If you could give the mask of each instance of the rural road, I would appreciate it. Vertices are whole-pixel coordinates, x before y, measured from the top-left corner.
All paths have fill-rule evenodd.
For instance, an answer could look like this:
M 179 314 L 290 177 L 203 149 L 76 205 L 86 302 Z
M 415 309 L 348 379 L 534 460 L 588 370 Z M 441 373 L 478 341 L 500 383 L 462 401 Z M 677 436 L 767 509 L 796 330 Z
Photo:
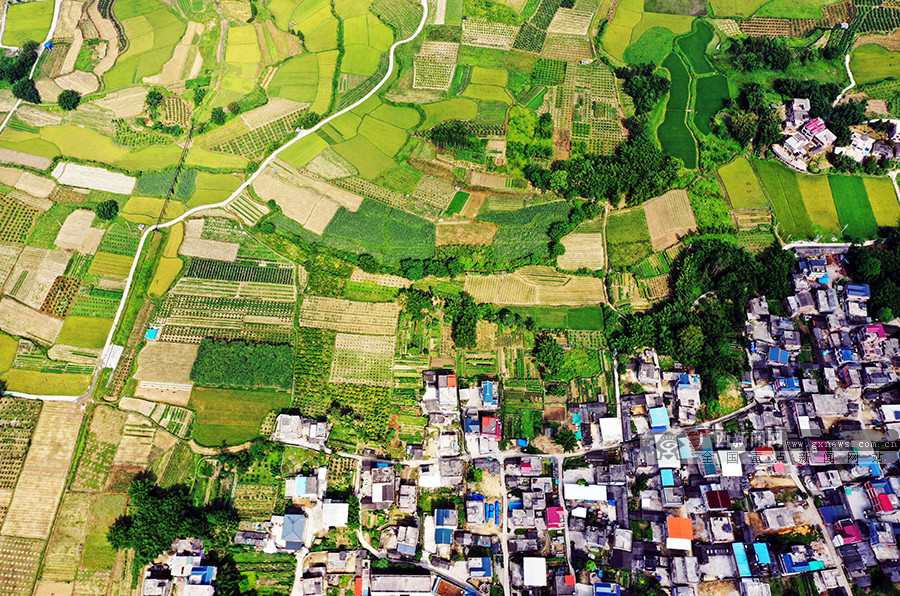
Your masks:
M 427 0 L 419 0 L 424 12 L 416 30 L 407 38 L 396 42 L 390 47 L 388 68 L 382 80 L 370 91 L 354 103 L 320 121 L 312 128 L 300 131 L 291 139 L 267 157 L 253 174 L 245 181 L 224 201 L 214 204 L 199 206 L 189 210 L 180 216 L 165 223 L 149 226 L 142 235 L 126 282 L 122 298 L 115 314 L 111 328 L 103 349 L 104 356 L 110 347 L 122 315 L 126 306 L 144 245 L 152 232 L 175 225 L 201 211 L 226 207 L 252 184 L 256 179 L 280 153 L 307 136 L 314 133 L 334 119 L 354 109 L 375 95 L 390 78 L 395 64 L 395 51 L 397 47 L 415 39 L 422 31 L 428 15 Z M 55 396 L 37 395 L 6 391 L 8 395 L 26 398 L 62 401 L 75 401 L 84 396 Z M 61 0 L 56 0 L 53 20 L 47 40 L 52 38 L 58 22 Z M 0 126 L 1 132 L 20 104 L 19 100 Z M 97 368 L 94 373 L 94 384 L 101 369 Z M 38 51 L 43 52 L 43 43 Z M 36 60 L 32 75 L 37 64 Z
M 854 77 L 850 68 L 850 55 L 849 53 L 845 55 L 844 63 L 847 73 L 850 80 L 850 84 L 842 90 L 832 105 L 837 105 L 846 93 L 856 85 Z

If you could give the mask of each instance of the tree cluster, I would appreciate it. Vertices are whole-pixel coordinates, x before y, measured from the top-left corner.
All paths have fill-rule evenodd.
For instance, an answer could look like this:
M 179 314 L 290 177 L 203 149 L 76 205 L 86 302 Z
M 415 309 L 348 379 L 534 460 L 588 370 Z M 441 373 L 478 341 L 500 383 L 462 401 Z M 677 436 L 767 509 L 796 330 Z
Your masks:
M 31 69 L 38 57 L 38 43 L 34 41 L 27 41 L 17 55 L 11 57 L 0 54 L 0 81 L 10 84 L 15 97 L 27 102 L 37 104 L 41 102 L 40 95 L 35 86 L 34 80 L 30 78 Z
M 851 137 L 850 126 L 861 124 L 867 121 L 864 101 L 851 101 L 833 106 L 834 99 L 840 92 L 840 86 L 836 83 L 820 83 L 810 80 L 784 79 L 778 79 L 774 81 L 773 87 L 784 99 L 797 98 L 810 98 L 810 118 L 820 117 L 828 121 L 828 128 L 837 136 L 836 145 L 843 146 L 849 144 Z
M 730 59 L 735 68 L 745 72 L 765 69 L 783 71 L 789 67 L 792 59 L 791 52 L 784 40 L 765 36 L 749 36 L 742 39 L 734 39 L 728 50 Z
M 525 168 L 524 174 L 533 185 L 543 190 L 554 190 L 567 198 L 580 197 L 618 202 L 618 198 L 624 194 L 629 205 L 637 205 L 668 190 L 675 182 L 682 165 L 679 160 L 664 152 L 656 146 L 653 135 L 641 118 L 629 121 L 631 134 L 627 140 L 619 145 L 612 155 L 587 155 L 583 157 L 553 163 L 548 170 L 534 164 Z
M 459 120 L 452 120 L 440 124 L 429 130 L 426 134 L 429 140 L 435 145 L 440 148 L 455 148 L 467 150 L 477 151 L 481 150 L 485 143 L 474 132 L 468 122 Z
M 873 176 L 886 174 L 891 168 L 891 160 L 885 160 L 881 163 L 873 156 L 868 156 L 864 158 L 862 162 L 858 162 L 846 155 L 832 152 L 828 154 L 828 160 L 835 171 L 852 174 L 863 174 Z
M 726 120 L 728 131 L 731 137 L 740 145 L 744 147 L 751 143 L 756 147 L 761 149 L 781 141 L 783 137 L 780 123 L 774 113 L 769 106 L 763 87 L 758 83 L 749 83 L 742 86 L 740 90 L 737 109 L 730 112 Z
M 453 277 L 460 274 L 464 271 L 464 267 L 458 258 L 454 257 L 444 259 L 435 258 L 425 259 L 404 259 L 399 264 L 399 274 L 406 278 L 414 281 L 428 276 L 445 277 Z
M 131 549 L 135 550 L 135 565 L 139 567 L 145 565 L 170 548 L 175 539 L 187 537 L 196 537 L 210 541 L 214 544 L 226 542 L 237 528 L 237 513 L 231 508 L 214 506 L 201 509 L 194 506 L 193 501 L 186 488 L 182 486 L 165 489 L 158 487 L 149 477 L 141 477 L 134 480 L 129 487 L 128 494 L 130 505 L 128 514 L 117 519 L 107 533 L 107 539 L 112 547 L 118 550 Z
M 532 353 L 535 360 L 551 373 L 555 372 L 561 369 L 564 363 L 564 352 L 554 337 L 545 334 L 536 337 Z
M 889 228 L 884 244 L 869 246 L 852 246 L 848 255 L 849 265 L 853 279 L 870 286 L 871 296 L 868 307 L 878 321 L 890 321 L 900 313 L 900 228 Z
M 290 345 L 283 344 L 252 343 L 239 340 L 226 341 L 206 338 L 201 341 L 196 358 L 190 374 L 190 379 L 199 385 L 217 387 L 270 387 L 290 389 L 292 385 L 292 351 Z
M 670 86 L 670 80 L 654 72 L 655 66 L 649 63 L 643 63 L 638 65 L 622 67 L 615 70 L 616 77 L 625 80 L 623 91 L 632 98 L 636 114 L 640 115 L 651 111 L 660 100 L 668 93 Z

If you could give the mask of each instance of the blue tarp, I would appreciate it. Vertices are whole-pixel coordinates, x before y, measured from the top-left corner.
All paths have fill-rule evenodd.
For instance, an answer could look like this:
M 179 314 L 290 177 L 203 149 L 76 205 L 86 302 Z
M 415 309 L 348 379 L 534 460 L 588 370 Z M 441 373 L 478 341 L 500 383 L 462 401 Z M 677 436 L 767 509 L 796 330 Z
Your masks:
M 757 542 L 753 544 L 754 550 L 758 563 L 763 565 L 767 565 L 771 564 L 771 559 L 769 549 L 767 543 Z
M 150 340 L 154 340 L 157 339 L 159 331 L 158 329 L 150 328 L 146 330 L 145 337 L 145 338 Z
M 732 548 L 737 564 L 738 570 L 741 577 L 751 577 L 752 573 L 750 568 L 745 546 L 743 543 L 733 543 Z
M 675 485 L 673 471 L 670 469 L 662 469 L 660 472 L 663 486 L 670 487 Z

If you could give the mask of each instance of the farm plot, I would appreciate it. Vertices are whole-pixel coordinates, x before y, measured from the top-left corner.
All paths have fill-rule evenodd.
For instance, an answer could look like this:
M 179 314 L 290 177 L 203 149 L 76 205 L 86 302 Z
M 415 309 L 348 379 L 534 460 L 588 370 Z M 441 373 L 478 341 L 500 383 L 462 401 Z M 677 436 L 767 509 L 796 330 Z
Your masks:
M 69 492 L 64 495 L 44 559 L 41 577 L 42 582 L 52 581 L 69 582 L 74 581 L 79 564 L 81 548 L 87 535 L 87 522 L 92 498 L 92 494 Z
M 445 221 L 436 225 L 436 246 L 455 246 L 464 245 L 487 246 L 491 245 L 499 227 L 495 224 L 484 222 L 458 221 Z
M 27 206 L 22 202 L 6 196 L 0 195 L 0 242 L 25 243 L 28 238 L 41 211 L 35 208 Z
M 626 268 L 638 263 L 652 252 L 652 243 L 646 216 L 642 207 L 628 211 L 622 212 L 615 212 L 609 215 L 607 225 L 607 246 L 610 269 Z
M 295 221 L 314 234 L 321 235 L 340 207 L 340 205 L 311 187 L 300 187 L 290 183 L 268 170 L 256 179 L 253 184 L 254 189 L 259 196 L 265 200 L 274 200 L 279 206 L 287 217 Z
M 78 278 L 62 276 L 58 276 L 55 280 L 41 306 L 40 312 L 61 318 L 65 317 L 70 309 L 81 282 Z
M 727 193 L 731 206 L 735 209 L 768 207 L 769 205 L 755 172 L 748 161 L 744 157 L 739 157 L 730 163 L 718 169 L 718 173 Z
M 257 438 L 260 434 L 261 424 L 271 411 L 279 411 L 290 406 L 291 398 L 289 393 L 269 391 L 247 391 L 231 389 L 215 389 L 195 387 L 192 393 L 190 406 L 196 413 L 193 437 L 200 445 L 220 446 L 224 443 L 233 445 Z
M 124 425 L 120 441 L 114 455 L 114 464 L 121 464 L 142 465 L 148 463 L 150 454 L 156 435 L 156 430 L 152 423 L 144 417 L 133 413 L 128 413 Z
M 2 528 L 2 534 L 22 538 L 47 539 L 64 488 L 81 423 L 82 413 L 77 404 L 65 402 L 47 402 L 43 406 L 36 425 L 31 445 Z
M 624 53 L 627 47 L 631 42 L 634 28 L 639 24 L 643 15 L 643 0 L 620 0 L 616 5 L 614 16 L 605 29 L 602 39 L 602 45 L 610 55 L 621 61 L 624 61 Z
M 14 488 L 25 460 L 28 449 L 41 408 L 41 402 L 36 400 L 30 400 L 4 396 L 0 398 L 0 423 L 3 429 L 3 440 L 0 444 L 0 491 L 10 491 Z
M 102 168 L 65 162 L 59 162 L 51 174 L 60 184 L 126 195 L 132 194 L 137 181 L 135 177 L 107 170 Z
M 827 178 L 822 176 L 798 175 L 797 181 L 804 204 L 815 232 L 819 234 L 820 230 L 828 234 L 836 235 L 840 233 L 841 229 L 835 204 L 831 194 L 831 188 Z M 891 186 L 890 191 L 893 204 L 898 205 L 893 193 L 893 189 Z
M 523 268 L 511 275 L 482 276 L 466 275 L 465 291 L 472 295 L 476 302 L 487 302 L 506 305 L 529 306 L 539 305 L 556 306 L 595 304 L 603 301 L 603 290 L 602 281 L 595 278 L 571 276 L 556 272 L 552 267 L 531 266 Z
M 234 506 L 241 520 L 251 520 L 268 519 L 274 511 L 277 502 L 281 496 L 280 487 L 270 485 L 238 484 L 235 490 Z
M 384 287 L 393 288 L 409 288 L 412 284 L 411 280 L 398 276 L 385 274 L 378 274 L 368 273 L 358 268 L 354 268 L 350 278 L 350 282 L 369 284 L 373 284 Z
M 511 49 L 518 33 L 519 27 L 511 25 L 496 23 L 478 19 L 468 18 L 462 21 L 462 44 L 471 46 L 507 50 Z
M 329 383 L 346 383 L 387 387 L 392 387 L 392 370 L 396 339 L 393 335 L 376 336 L 339 333 L 336 336 Z
M 645 213 L 652 246 L 655 252 L 660 252 L 677 243 L 684 236 L 697 229 L 697 225 L 687 192 L 683 190 L 673 190 L 644 204 L 643 208 Z
M 268 148 L 274 144 L 279 145 L 294 134 L 301 111 L 297 109 L 285 115 L 224 141 L 215 138 L 216 144 L 209 146 L 210 150 L 234 154 L 249 160 L 257 160 L 265 153 Z
M 82 254 L 94 254 L 101 242 L 104 230 L 90 227 L 96 215 L 92 210 L 82 209 L 76 209 L 65 220 L 54 242 L 59 249 L 76 251 Z
M 395 335 L 399 312 L 399 307 L 393 303 L 354 302 L 342 299 L 313 296 L 306 296 L 300 307 L 299 322 L 300 326 L 328 329 L 344 333 L 354 333 L 376 335 Z
M 698 79 L 697 81 L 694 116 L 694 122 L 700 132 L 707 134 L 712 134 L 711 122 L 714 116 L 725 107 L 726 103 L 731 97 L 727 78 L 722 75 L 715 75 Z
M 692 169 L 697 167 L 697 149 L 696 140 L 687 125 L 686 120 L 689 97 L 690 76 L 682 60 L 678 54 L 672 53 L 663 61 L 662 66 L 670 71 L 671 79 L 671 85 L 668 99 L 666 105 L 665 118 L 656 131 L 662 148 L 672 155 L 681 159 L 688 168 Z
M 868 198 L 875 217 L 876 223 L 880 226 L 896 227 L 900 223 L 900 204 L 896 195 L 892 184 L 888 178 L 875 178 L 865 177 L 863 179 Z
M 413 198 L 446 211 L 456 192 L 454 184 L 443 178 L 432 176 L 424 176 L 416 187 L 412 194 Z
M 62 329 L 63 321 L 59 319 L 39 312 L 12 299 L 4 297 L 0 301 L 0 329 L 11 335 L 27 337 L 43 344 L 53 344 Z
M 764 161 L 755 161 L 755 166 L 760 179 L 772 202 L 782 237 L 786 239 L 791 238 L 808 239 L 813 237 L 814 233 L 810 219 L 805 207 L 797 180 L 797 173 L 778 162 Z M 860 179 L 859 187 L 863 190 L 862 194 L 864 203 L 868 207 L 868 201 L 865 196 L 864 187 Z
M 28 306 L 39 309 L 57 277 L 64 274 L 69 262 L 70 254 L 63 251 L 56 251 L 31 247 L 26 247 L 22 251 L 4 287 L 4 293 L 13 297 Z
M 160 339 L 167 342 L 198 343 L 204 338 L 235 339 L 282 342 L 290 340 L 293 317 L 292 301 L 277 302 L 265 299 L 265 294 L 246 299 L 217 298 L 207 292 L 197 296 L 169 294 L 154 315 L 153 325 L 161 329 Z
M 891 72 L 896 72 L 900 65 L 900 52 L 894 52 L 876 44 L 865 44 L 853 50 L 850 66 L 857 84 L 866 84 L 878 82 L 889 77 Z
M 557 258 L 557 264 L 562 269 L 573 271 L 585 267 L 594 270 L 599 270 L 605 268 L 605 244 L 603 234 L 602 218 L 599 220 L 582 223 L 577 229 L 560 240 L 566 250 L 565 253 Z
M 38 540 L 2 535 L 0 539 L 0 590 L 4 595 L 15 596 L 27 596 L 31 595 L 39 567 L 42 553 L 46 544 L 46 540 Z
M 134 396 L 178 406 L 187 406 L 193 385 L 189 375 L 197 354 L 198 344 L 156 341 L 149 343 L 140 351 L 137 360 L 137 368 L 133 377 L 139 381 Z
M 866 187 L 862 178 L 851 176 L 829 176 L 829 181 L 838 215 L 840 224 L 846 226 L 845 233 L 848 237 L 855 239 L 868 239 L 876 237 L 878 225 L 866 191 Z
M 269 213 L 269 208 L 253 200 L 249 192 L 245 191 L 238 197 L 228 205 L 227 209 L 239 216 L 244 223 L 251 226 L 256 224 L 262 218 Z
M 714 32 L 712 26 L 703 20 L 698 19 L 692 24 L 693 30 L 690 35 L 679 38 L 676 42 L 687 58 L 689 64 L 695 75 L 702 75 L 714 72 L 713 68 L 706 56 L 706 49 L 708 45 L 713 38 Z M 698 92 L 698 98 L 703 96 Z
M 78 461 L 76 471 L 71 490 L 78 492 L 102 492 L 106 485 L 108 473 L 114 461 L 115 456 L 127 416 L 123 412 L 104 406 L 95 409 L 89 427 L 84 449 Z

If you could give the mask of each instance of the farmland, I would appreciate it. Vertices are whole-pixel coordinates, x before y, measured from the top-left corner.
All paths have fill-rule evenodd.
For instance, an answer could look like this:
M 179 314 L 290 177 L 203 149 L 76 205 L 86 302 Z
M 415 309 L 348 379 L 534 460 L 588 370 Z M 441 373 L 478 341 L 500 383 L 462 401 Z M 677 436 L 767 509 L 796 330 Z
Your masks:
M 808 239 L 814 236 L 812 223 L 806 210 L 797 180 L 797 173 L 778 163 L 765 161 L 759 161 L 754 164 L 759 177 L 771 200 L 773 205 L 780 232 L 784 238 Z
M 753 168 L 745 158 L 739 158 L 722 167 L 717 172 L 722 181 L 733 209 L 766 207 L 768 203 Z
M 652 243 L 645 213 L 642 207 L 625 212 L 618 212 L 610 214 L 607 224 L 607 245 L 609 264 L 610 268 L 626 268 L 636 264 L 653 251 Z
M 279 411 L 290 406 L 291 401 L 290 394 L 271 391 L 247 391 L 232 389 L 218 389 L 195 387 L 191 394 L 189 407 L 196 412 L 193 437 L 199 444 L 217 446 L 224 444 L 237 444 L 259 437 L 261 424 L 270 411 Z
M 697 156 L 696 141 L 686 123 L 690 92 L 690 76 L 682 60 L 678 54 L 672 53 L 663 61 L 662 66 L 670 71 L 671 85 L 663 122 L 657 127 L 657 135 L 664 150 L 681 159 L 687 168 L 695 168 L 697 164 Z
M 877 231 L 877 222 L 866 191 L 866 186 L 862 178 L 841 176 L 830 176 L 829 181 L 841 226 L 846 228 L 844 233 L 849 237 L 862 239 L 874 237 Z

